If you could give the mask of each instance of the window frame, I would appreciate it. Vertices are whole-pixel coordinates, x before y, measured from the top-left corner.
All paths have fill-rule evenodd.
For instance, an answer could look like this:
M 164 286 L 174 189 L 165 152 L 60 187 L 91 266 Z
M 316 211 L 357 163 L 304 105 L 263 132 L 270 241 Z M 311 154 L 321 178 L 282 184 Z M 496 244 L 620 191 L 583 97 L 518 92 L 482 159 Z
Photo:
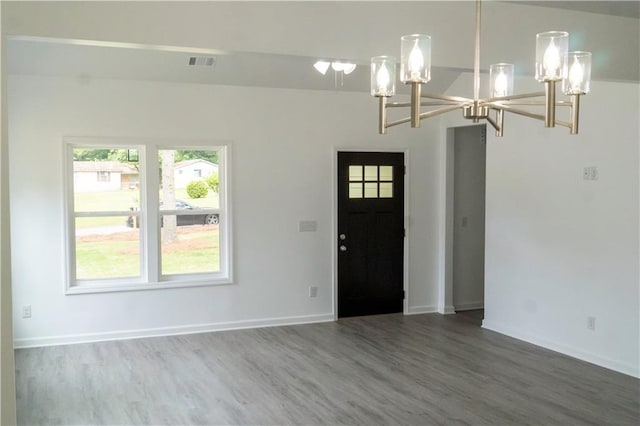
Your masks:
M 230 167 L 231 159 L 229 142 L 215 142 L 208 140 L 193 141 L 122 139 L 71 137 L 64 137 L 63 141 L 64 195 L 64 239 L 66 259 L 65 264 L 65 295 L 78 294 L 163 289 L 174 288 L 225 285 L 233 283 L 232 250 L 232 239 Z M 76 245 L 75 218 L 83 217 L 118 215 L 124 212 L 76 212 L 74 208 L 74 189 L 73 152 L 75 148 L 98 149 L 137 149 L 139 153 L 139 178 L 138 182 L 140 210 L 136 212 L 140 223 L 140 275 L 135 277 L 78 280 L 76 276 Z M 160 210 L 159 193 L 146 188 L 159 188 L 160 182 L 158 160 L 160 151 L 168 149 L 183 150 L 214 150 L 218 152 L 219 202 L 218 208 L 214 209 L 219 218 L 219 257 L 220 267 L 218 272 L 162 275 L 160 216 L 167 215 L 168 210 Z

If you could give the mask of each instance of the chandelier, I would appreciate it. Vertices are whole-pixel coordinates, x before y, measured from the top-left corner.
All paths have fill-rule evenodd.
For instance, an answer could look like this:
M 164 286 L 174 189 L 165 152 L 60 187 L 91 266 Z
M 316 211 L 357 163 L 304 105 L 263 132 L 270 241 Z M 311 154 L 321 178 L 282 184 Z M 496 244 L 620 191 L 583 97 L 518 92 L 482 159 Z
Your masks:
M 412 128 L 418 128 L 422 120 L 462 108 L 463 117 L 476 123 L 486 119 L 496 131 L 496 136 L 503 136 L 505 111 L 543 121 L 547 127 L 563 126 L 569 128 L 571 134 L 578 134 L 580 97 L 588 93 L 590 88 L 591 53 L 580 51 L 568 52 L 568 32 L 552 31 L 536 34 L 535 79 L 544 84 L 545 91 L 514 95 L 514 65 L 505 63 L 491 64 L 489 72 L 489 98 L 483 99 L 479 98 L 480 80 L 480 44 L 481 0 L 476 0 L 476 22 L 474 76 L 474 98 L 421 93 L 422 85 L 430 81 L 431 51 L 431 36 L 416 34 L 401 37 L 400 81 L 411 86 L 411 102 L 388 102 L 388 98 L 395 95 L 396 59 L 390 56 L 379 56 L 371 58 L 371 95 L 379 98 L 379 134 L 385 134 L 387 128 L 409 122 Z M 387 113 L 388 108 L 404 108 L 410 107 L 410 117 L 388 122 Z M 569 121 L 556 120 L 556 107 L 569 107 Z M 556 100 L 556 85 L 560 81 L 563 92 L 570 100 Z M 539 107 L 544 107 L 544 114 L 535 110 Z M 423 112 L 421 107 L 428 107 L 432 109 Z

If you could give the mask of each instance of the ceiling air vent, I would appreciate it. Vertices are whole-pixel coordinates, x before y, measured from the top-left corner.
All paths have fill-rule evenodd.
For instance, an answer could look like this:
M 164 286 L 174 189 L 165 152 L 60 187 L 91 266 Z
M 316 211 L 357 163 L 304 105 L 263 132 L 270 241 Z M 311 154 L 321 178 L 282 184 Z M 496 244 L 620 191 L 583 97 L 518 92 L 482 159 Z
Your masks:
M 188 64 L 191 66 L 213 66 L 215 61 L 215 57 L 197 56 L 193 56 L 189 58 Z

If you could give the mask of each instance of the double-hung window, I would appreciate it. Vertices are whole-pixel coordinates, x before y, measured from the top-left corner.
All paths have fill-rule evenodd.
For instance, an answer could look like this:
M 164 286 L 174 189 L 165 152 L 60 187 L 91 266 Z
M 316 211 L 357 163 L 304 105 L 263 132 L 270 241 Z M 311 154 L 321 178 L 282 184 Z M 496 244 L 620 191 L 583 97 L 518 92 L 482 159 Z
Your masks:
M 230 232 L 227 147 L 223 145 L 163 145 L 147 142 L 142 144 L 69 137 L 65 143 L 66 177 L 67 293 L 149 289 L 169 287 L 231 283 Z

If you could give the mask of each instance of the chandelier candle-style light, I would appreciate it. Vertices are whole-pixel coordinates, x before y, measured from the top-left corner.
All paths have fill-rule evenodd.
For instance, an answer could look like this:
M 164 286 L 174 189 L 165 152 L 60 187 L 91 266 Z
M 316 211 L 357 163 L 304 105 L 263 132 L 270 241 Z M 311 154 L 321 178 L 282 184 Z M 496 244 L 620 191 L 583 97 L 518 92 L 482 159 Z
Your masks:
M 379 98 L 379 134 L 385 134 L 387 128 L 409 122 L 413 128 L 420 127 L 421 120 L 462 108 L 464 118 L 470 119 L 475 123 L 482 119 L 486 120 L 496 129 L 496 136 L 503 136 L 504 124 L 504 113 L 508 112 L 544 121 L 546 127 L 564 126 L 569 128 L 571 134 L 578 134 L 580 96 L 588 93 L 590 89 L 591 53 L 582 51 L 568 52 L 568 32 L 550 31 L 536 35 L 536 55 L 535 78 L 545 86 L 546 91 L 514 95 L 514 65 L 505 63 L 491 64 L 489 71 L 490 83 L 489 98 L 480 99 L 480 42 L 481 0 L 476 0 L 476 28 L 474 74 L 474 99 L 462 97 L 421 93 L 422 84 L 429 83 L 431 62 L 431 36 L 416 34 L 401 37 L 400 81 L 411 86 L 411 102 L 388 102 L 387 98 L 395 95 L 396 69 L 396 58 L 389 56 L 376 56 L 371 59 L 371 95 Z M 401 108 L 410 107 L 410 117 L 388 122 L 387 117 L 387 108 Z M 569 107 L 570 122 L 556 120 L 556 107 Z M 571 96 L 569 101 L 556 101 L 556 84 L 561 81 L 564 94 Z M 544 114 L 529 111 L 522 108 L 544 107 Z M 422 113 L 421 107 L 436 107 Z M 422 101 L 424 97 L 431 101 Z

